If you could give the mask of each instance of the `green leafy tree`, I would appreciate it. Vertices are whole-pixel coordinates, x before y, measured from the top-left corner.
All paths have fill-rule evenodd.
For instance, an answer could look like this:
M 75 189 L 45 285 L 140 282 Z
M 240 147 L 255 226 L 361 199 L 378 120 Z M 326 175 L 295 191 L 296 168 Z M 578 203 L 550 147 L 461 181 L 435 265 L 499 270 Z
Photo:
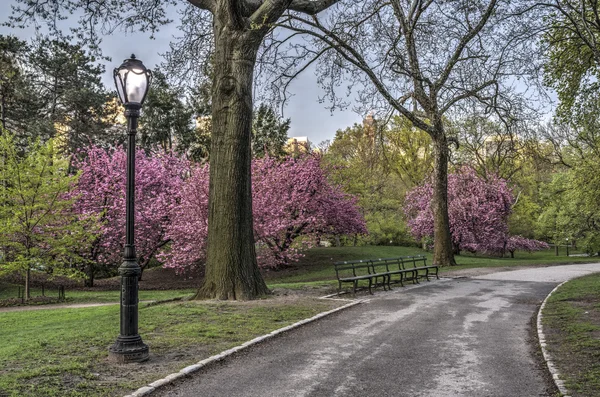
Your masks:
M 574 109 L 586 103 L 586 97 L 592 95 L 596 96 L 600 86 L 598 82 L 600 75 L 600 20 L 598 16 L 600 12 L 600 6 L 596 0 L 557 0 L 543 4 L 550 13 L 546 20 L 548 25 L 543 37 L 543 48 L 547 48 L 544 66 L 544 80 L 546 84 L 556 90 L 559 100 L 559 105 L 557 109 L 557 116 L 563 121 L 569 120 Z
M 387 128 L 384 132 L 384 143 L 382 153 L 385 160 L 391 170 L 400 177 L 407 190 L 422 183 L 429 176 L 433 170 L 433 148 L 431 138 L 424 132 L 413 125 L 407 118 L 400 116 L 393 116 Z
M 551 143 L 554 151 L 553 159 L 557 160 L 557 171 L 552 180 L 544 187 L 545 199 L 542 206 L 544 210 L 540 218 L 539 233 L 550 237 L 557 243 L 563 243 L 567 237 L 589 252 L 600 252 L 600 208 L 597 197 L 600 186 L 600 166 L 597 159 L 600 154 L 600 123 L 597 116 L 600 112 L 600 98 L 589 98 L 588 102 L 572 114 L 569 123 L 561 123 L 547 129 L 546 136 Z
M 366 242 L 377 244 L 399 244 L 412 242 L 402 215 L 403 198 L 408 189 L 423 181 L 432 170 L 431 141 L 424 132 L 417 131 L 402 117 L 394 117 L 388 126 L 380 124 L 372 116 L 368 116 L 362 125 L 357 124 L 344 130 L 338 130 L 334 140 L 328 148 L 325 157 L 330 168 L 330 176 L 349 193 L 358 197 L 360 206 L 364 214 L 369 234 L 366 238 Z
M 52 139 L 43 145 L 38 139 L 30 145 L 23 156 L 19 155 L 12 135 L 5 130 L 0 139 L 0 151 L 4 161 L 1 176 L 3 180 L 2 189 L 3 204 L 0 208 L 0 243 L 5 249 L 5 254 L 0 263 L 0 273 L 22 273 L 25 279 L 25 300 L 30 298 L 30 276 L 32 271 L 43 271 L 54 274 L 75 274 L 71 264 L 82 259 L 76 254 L 77 248 L 88 243 L 90 236 L 85 225 L 77 221 L 72 212 L 72 201 L 64 198 L 75 182 L 78 176 L 67 175 L 68 159 L 56 155 Z
M 252 145 L 253 157 L 261 158 L 267 155 L 271 157 L 283 157 L 285 154 L 284 147 L 287 140 L 287 134 L 290 127 L 291 119 L 282 120 L 271 107 L 265 104 L 261 104 L 254 114 L 252 126 Z

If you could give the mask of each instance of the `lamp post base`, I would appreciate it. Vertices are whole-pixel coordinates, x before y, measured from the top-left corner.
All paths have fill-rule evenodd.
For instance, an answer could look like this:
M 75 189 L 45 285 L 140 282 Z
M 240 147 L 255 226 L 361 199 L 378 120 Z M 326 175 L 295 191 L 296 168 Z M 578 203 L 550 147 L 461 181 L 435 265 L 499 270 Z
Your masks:
M 149 356 L 149 347 L 143 343 L 142 339 L 139 335 L 131 336 L 122 336 L 120 335 L 115 342 L 109 349 L 109 360 L 119 363 L 125 363 L 142 362 L 148 360 Z

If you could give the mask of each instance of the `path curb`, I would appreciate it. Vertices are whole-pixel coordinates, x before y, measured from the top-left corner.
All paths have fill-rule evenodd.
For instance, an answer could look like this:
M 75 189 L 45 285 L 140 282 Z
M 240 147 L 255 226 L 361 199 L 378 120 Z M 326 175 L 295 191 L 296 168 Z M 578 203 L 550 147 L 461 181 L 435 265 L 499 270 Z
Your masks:
M 328 311 L 320 313 L 310 318 L 302 320 L 290 325 L 273 331 L 265 335 L 258 337 L 206 359 L 202 360 L 197 363 L 184 368 L 178 372 L 170 374 L 164 378 L 160 379 L 138 389 L 132 393 L 123 397 L 140 397 L 149 395 L 159 388 L 169 384 L 178 379 L 183 378 L 193 373 L 210 364 L 221 360 L 239 351 L 256 344 L 261 343 L 278 335 L 301 326 L 315 321 L 324 317 L 345 309 L 349 308 L 364 302 L 363 300 L 358 300 Z
M 552 294 L 564 284 L 572 280 L 567 280 L 555 287 L 547 296 L 542 303 L 538 312 L 537 319 L 537 330 L 539 343 L 545 361 L 549 371 L 552 376 L 554 382 L 562 396 L 563 397 L 570 397 L 564 381 L 562 380 L 553 360 L 546 348 L 546 338 L 543 332 L 542 317 L 543 317 L 542 312 L 548 300 Z

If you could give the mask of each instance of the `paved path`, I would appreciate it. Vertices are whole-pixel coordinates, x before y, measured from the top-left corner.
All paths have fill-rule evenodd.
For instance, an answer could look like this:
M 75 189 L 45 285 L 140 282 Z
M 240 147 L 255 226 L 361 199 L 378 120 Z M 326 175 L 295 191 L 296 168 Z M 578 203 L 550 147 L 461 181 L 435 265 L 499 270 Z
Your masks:
M 600 264 L 586 264 L 529 269 L 491 274 L 471 279 L 445 279 L 414 287 L 396 288 L 391 292 L 379 292 L 365 303 L 297 329 L 195 373 L 186 380 L 156 391 L 151 396 L 210 396 L 221 397 L 314 396 L 367 397 L 371 396 L 452 397 L 462 396 L 493 397 L 517 396 L 522 397 L 549 396 L 553 391 L 548 382 L 547 370 L 535 360 L 531 339 L 531 320 L 539 304 L 558 282 L 579 275 L 600 271 Z

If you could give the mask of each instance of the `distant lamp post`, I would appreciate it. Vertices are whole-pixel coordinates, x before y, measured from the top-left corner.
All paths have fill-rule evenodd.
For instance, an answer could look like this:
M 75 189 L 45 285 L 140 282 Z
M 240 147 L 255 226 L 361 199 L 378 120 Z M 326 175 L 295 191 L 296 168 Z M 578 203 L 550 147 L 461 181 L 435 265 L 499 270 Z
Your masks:
M 128 125 L 127 167 L 126 202 L 126 239 L 124 251 L 123 262 L 118 270 L 121 277 L 120 324 L 120 334 L 115 342 L 109 349 L 110 358 L 121 363 L 139 362 L 147 360 L 149 356 L 149 349 L 138 333 L 138 280 L 141 270 L 137 262 L 134 241 L 134 208 L 135 186 L 135 139 L 140 111 L 152 79 L 152 74 L 133 54 L 130 59 L 125 60 L 121 66 L 114 70 L 113 74 L 119 97 L 125 108 L 125 115 Z

